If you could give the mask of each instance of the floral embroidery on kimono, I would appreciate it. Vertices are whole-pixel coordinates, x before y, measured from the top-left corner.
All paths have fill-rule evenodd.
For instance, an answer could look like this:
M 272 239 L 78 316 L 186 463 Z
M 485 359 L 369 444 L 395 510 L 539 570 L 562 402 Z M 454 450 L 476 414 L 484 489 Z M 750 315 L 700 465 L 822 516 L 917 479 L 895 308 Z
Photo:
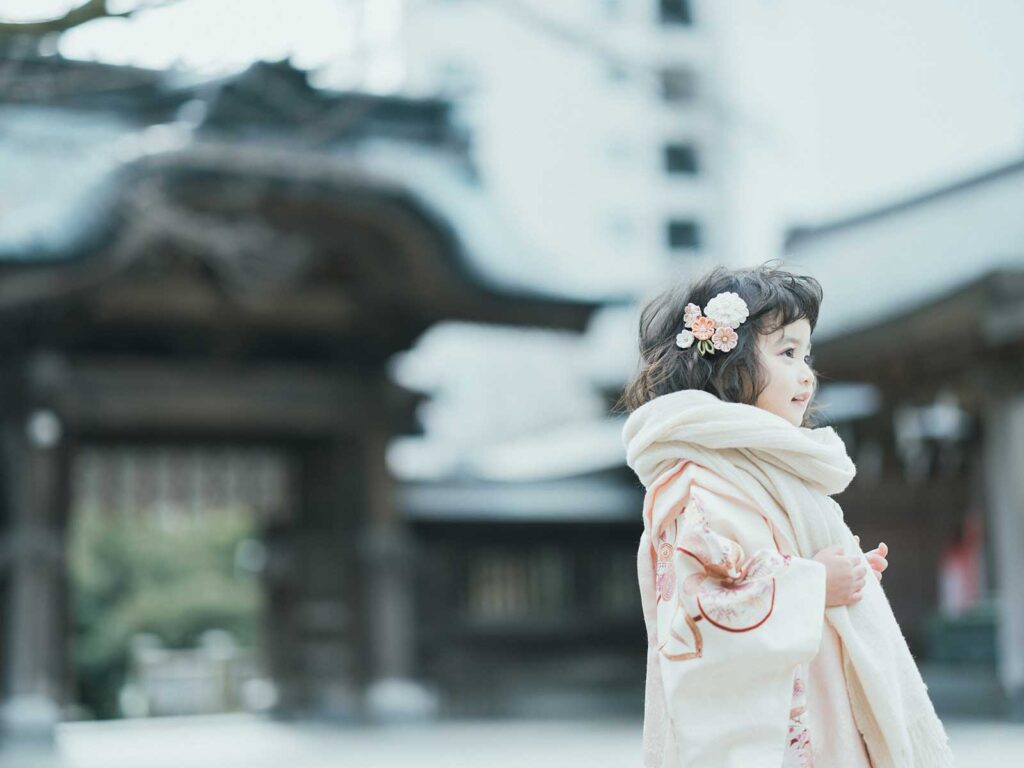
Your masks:
M 645 764 L 662 768 L 719 768 L 734 766 L 805 768 L 812 765 L 802 676 L 795 682 L 794 671 L 818 653 L 824 624 L 825 570 L 821 563 L 783 553 L 773 527 L 756 506 L 702 466 L 681 464 L 648 494 L 645 510 L 650 531 L 642 540 L 638 557 L 651 649 L 645 715 Z
M 794 671 L 792 708 L 790 712 L 787 741 L 782 768 L 813 768 L 814 764 L 810 737 L 807 721 L 808 714 L 806 704 L 807 700 L 805 678 L 802 664 Z
M 718 628 L 733 632 L 751 631 L 764 623 L 772 613 L 775 599 L 775 575 L 788 565 L 790 558 L 770 549 L 762 549 L 747 559 L 741 546 L 735 541 L 720 535 L 711 529 L 699 498 L 694 496 L 682 519 L 677 549 L 699 562 L 701 570 L 688 576 L 683 583 L 683 593 L 694 597 L 701 615 Z

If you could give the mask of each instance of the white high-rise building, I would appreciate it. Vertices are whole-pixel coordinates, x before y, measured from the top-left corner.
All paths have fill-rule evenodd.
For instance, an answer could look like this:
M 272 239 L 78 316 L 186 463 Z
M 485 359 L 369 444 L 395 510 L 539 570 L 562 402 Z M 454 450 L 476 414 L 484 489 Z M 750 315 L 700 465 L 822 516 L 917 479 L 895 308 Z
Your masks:
M 655 284 L 731 258 L 722 146 L 724 112 L 718 95 L 713 3 L 684 0 L 356 0 L 358 27 L 350 69 L 363 87 L 401 90 L 414 95 L 440 94 L 453 100 L 474 144 L 474 156 L 492 199 L 527 243 L 557 260 L 577 264 L 581 285 L 647 294 Z

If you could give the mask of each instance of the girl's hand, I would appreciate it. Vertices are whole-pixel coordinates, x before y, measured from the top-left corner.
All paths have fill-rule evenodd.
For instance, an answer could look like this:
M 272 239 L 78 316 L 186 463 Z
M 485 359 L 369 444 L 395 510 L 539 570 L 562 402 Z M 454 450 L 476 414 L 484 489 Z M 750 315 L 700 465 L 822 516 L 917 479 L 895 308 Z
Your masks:
M 826 566 L 826 607 L 857 604 L 862 598 L 861 591 L 865 583 L 866 567 L 860 564 L 860 557 L 843 553 L 842 545 L 833 545 L 818 552 L 813 559 Z
M 887 545 L 883 542 L 880 542 L 879 546 L 875 549 L 865 553 L 865 555 L 875 574 L 875 575 L 880 582 L 882 578 L 882 573 L 888 566 L 888 562 L 886 558 L 888 551 Z M 859 545 L 859 536 L 854 536 L 855 539 Z

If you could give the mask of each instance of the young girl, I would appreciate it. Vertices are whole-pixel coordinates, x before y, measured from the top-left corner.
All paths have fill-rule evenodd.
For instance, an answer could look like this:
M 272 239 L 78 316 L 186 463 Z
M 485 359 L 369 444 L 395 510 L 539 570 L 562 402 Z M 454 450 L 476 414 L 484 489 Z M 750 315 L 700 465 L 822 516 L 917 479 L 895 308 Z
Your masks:
M 886 552 L 884 544 L 864 555 L 831 495 L 843 491 L 856 470 L 835 430 L 807 426 L 816 381 L 809 350 L 823 292 L 816 280 L 764 266 L 747 270 L 716 269 L 687 289 L 674 287 L 645 306 L 640 319 L 641 368 L 623 397 L 630 414 L 622 433 L 628 462 L 646 488 L 638 573 L 649 643 L 644 730 L 646 768 L 767 768 L 816 765 L 820 768 L 940 768 L 953 765 L 946 737 L 880 583 Z

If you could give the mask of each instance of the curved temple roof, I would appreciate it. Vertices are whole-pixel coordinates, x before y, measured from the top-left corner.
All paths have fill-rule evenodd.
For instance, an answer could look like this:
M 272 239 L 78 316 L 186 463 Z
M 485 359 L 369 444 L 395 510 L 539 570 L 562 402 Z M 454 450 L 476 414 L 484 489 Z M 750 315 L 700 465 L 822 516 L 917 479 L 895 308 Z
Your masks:
M 580 328 L 599 303 L 619 300 L 574 287 L 571 274 L 560 273 L 558 261 L 539 254 L 520 241 L 491 206 L 466 157 L 464 143 L 448 123 L 443 102 L 320 92 L 309 86 L 304 75 L 286 64 L 259 64 L 233 78 L 215 83 L 176 83 L 175 75 L 69 62 L 56 58 L 27 63 L 22 84 L 38 78 L 38 89 L 23 87 L 0 102 L 0 170 L 6 182 L 0 189 L 0 268 L 8 277 L 0 306 L 20 295 L 9 279 L 23 272 L 79 264 L 104 251 L 130 216 L 139 214 L 137 186 L 149 179 L 190 183 L 212 179 L 252 185 L 254 209 L 264 210 L 267 201 L 320 199 L 329 220 L 333 205 L 340 215 L 353 200 L 377 200 L 397 204 L 428 225 L 445 244 L 445 255 L 467 286 L 487 301 L 515 301 L 517 308 L 478 318 L 486 321 L 531 323 Z M 115 99 L 101 86 L 112 70 L 130 83 Z M 53 87 L 64 70 L 73 71 L 80 89 L 73 93 Z

